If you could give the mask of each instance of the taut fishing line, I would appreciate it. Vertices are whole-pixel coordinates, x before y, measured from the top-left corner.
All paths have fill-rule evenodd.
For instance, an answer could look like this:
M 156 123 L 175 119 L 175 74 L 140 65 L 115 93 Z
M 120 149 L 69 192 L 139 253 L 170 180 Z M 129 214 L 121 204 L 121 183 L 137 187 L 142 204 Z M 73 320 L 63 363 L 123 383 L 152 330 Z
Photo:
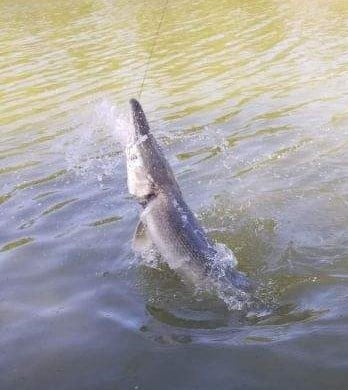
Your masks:
M 154 50 L 156 46 L 159 35 L 163 21 L 164 21 L 165 16 L 169 2 L 169 0 L 166 0 L 166 1 L 162 9 L 161 17 L 158 26 L 151 49 L 146 65 L 145 71 L 143 76 L 142 83 L 141 83 L 138 95 L 138 99 L 140 99 L 143 89 L 147 75 Z

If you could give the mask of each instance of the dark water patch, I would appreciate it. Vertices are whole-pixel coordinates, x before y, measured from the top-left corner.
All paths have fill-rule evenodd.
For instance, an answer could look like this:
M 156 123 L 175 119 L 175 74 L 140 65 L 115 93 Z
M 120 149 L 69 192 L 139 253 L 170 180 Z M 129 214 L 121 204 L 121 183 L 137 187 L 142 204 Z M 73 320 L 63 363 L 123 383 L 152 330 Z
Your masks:
M 12 250 L 24 245 L 25 245 L 33 241 L 34 241 L 34 239 L 30 237 L 26 237 L 14 241 L 4 245 L 0 250 L 0 252 L 4 252 Z
M 31 188 L 35 186 L 47 183 L 52 181 L 66 174 L 68 170 L 63 169 L 53 173 L 43 178 L 33 180 L 25 182 L 18 184 L 15 188 L 15 190 L 22 190 L 27 188 Z
M 11 194 L 3 194 L 5 195 L 0 195 L 0 205 L 5 202 L 11 198 Z
M 14 166 L 10 166 L 2 168 L 0 168 L 0 175 L 9 174 L 7 173 L 22 171 L 23 169 L 30 168 L 36 166 L 41 162 L 37 161 L 30 161 L 23 164 L 18 164 Z
M 69 204 L 78 200 L 77 198 L 73 198 L 75 199 L 71 199 L 64 201 L 60 202 L 54 205 L 48 209 L 43 212 L 42 215 L 42 216 L 46 215 L 51 214 L 61 209 Z
M 197 313 L 193 312 L 189 313 L 172 313 L 166 309 L 153 306 L 148 304 L 146 308 L 149 313 L 160 322 L 170 325 L 174 327 L 182 328 L 195 329 L 214 329 L 228 326 L 228 319 L 210 318 L 204 319 L 205 316 L 210 317 L 209 313 Z
M 102 226 L 106 224 L 108 224 L 116 222 L 122 219 L 122 217 L 116 216 L 111 216 L 113 217 L 109 217 L 101 219 L 89 224 L 89 226 L 93 226 L 95 227 Z
M 199 150 L 183 153 L 181 153 L 177 155 L 178 159 L 183 160 L 183 161 L 191 159 L 194 157 L 201 157 L 192 164 L 198 164 L 204 161 L 216 156 L 217 154 L 221 153 L 221 149 L 218 145 L 213 147 L 207 148 L 203 148 Z
M 37 200 L 48 197 L 49 196 L 53 195 L 57 193 L 57 191 L 49 191 L 47 192 L 41 193 L 37 195 L 33 198 L 33 200 Z

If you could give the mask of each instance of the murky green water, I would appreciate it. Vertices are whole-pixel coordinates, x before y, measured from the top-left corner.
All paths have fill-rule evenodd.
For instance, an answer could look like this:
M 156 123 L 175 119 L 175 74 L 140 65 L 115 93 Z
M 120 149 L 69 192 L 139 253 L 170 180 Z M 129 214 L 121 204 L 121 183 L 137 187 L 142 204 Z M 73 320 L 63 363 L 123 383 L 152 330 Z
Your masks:
M 164 2 L 88 1 L 0 1 L 0 121 L 1 127 L 0 160 L 0 389 L 33 389 L 343 389 L 347 387 L 348 348 L 348 4 L 346 0 L 328 1 L 170 1 L 141 100 L 156 136 L 160 140 L 181 185 L 185 198 L 212 236 L 235 252 L 240 268 L 261 284 L 260 296 L 266 304 L 265 313 L 231 312 L 214 296 L 195 296 L 170 270 L 145 267 L 134 258 L 130 242 L 137 219 L 138 206 L 127 194 L 125 164 L 117 139 L 118 123 L 128 110 L 127 100 L 137 94 Z

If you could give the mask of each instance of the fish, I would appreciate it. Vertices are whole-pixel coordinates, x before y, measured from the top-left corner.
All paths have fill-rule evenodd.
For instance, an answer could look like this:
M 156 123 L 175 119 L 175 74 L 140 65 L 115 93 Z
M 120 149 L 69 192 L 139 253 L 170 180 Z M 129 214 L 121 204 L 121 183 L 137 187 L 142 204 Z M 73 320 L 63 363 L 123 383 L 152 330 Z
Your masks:
M 224 267 L 221 266 L 221 254 L 216 244 L 210 239 L 185 201 L 181 190 L 170 166 L 151 131 L 145 114 L 139 102 L 135 99 L 130 99 L 132 120 L 133 124 L 126 149 L 127 184 L 130 195 L 136 199 L 142 207 L 138 222 L 133 239 L 133 247 L 136 252 L 144 252 L 153 247 L 166 261 L 170 268 L 189 279 L 199 274 L 199 278 L 206 278 L 222 281 L 241 291 L 249 291 L 251 284 L 249 278 L 242 272 L 237 270 L 232 257 L 223 261 Z

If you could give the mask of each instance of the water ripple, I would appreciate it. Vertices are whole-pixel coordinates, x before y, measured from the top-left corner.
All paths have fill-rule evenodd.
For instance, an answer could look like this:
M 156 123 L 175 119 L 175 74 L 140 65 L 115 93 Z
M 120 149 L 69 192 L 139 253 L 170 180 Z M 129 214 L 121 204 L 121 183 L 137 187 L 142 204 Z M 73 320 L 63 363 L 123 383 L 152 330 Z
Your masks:
M 25 245 L 33 241 L 34 241 L 34 239 L 30 237 L 23 237 L 25 238 L 21 238 L 6 244 L 1 248 L 0 247 L 0 252 L 4 252 L 12 250 L 24 245 Z
M 348 8 L 346 0 L 320 1 L 276 0 L 234 1 L 171 1 L 151 60 L 141 100 L 152 128 L 178 178 L 185 198 L 214 239 L 233 249 L 241 267 L 264 286 L 260 294 L 270 304 L 266 313 L 231 313 L 214 297 L 198 297 L 185 289 L 175 275 L 139 265 L 132 252 L 131 241 L 138 214 L 136 203 L 129 198 L 120 138 L 129 121 L 120 125 L 130 97 L 137 95 L 156 34 L 162 1 L 130 2 L 123 0 L 19 2 L 2 0 L 0 18 L 0 117 L 1 133 L 0 154 L 1 324 L 1 359 L 7 374 L 0 379 L 0 388 L 57 388 L 125 388 L 206 388 L 225 387 L 231 375 L 236 387 L 255 388 L 262 378 L 265 388 L 300 387 L 311 379 L 313 388 L 345 388 L 347 372 L 344 350 L 348 316 L 347 295 L 347 163 Z M 274 375 L 265 377 L 262 361 L 275 365 Z M 161 358 L 152 360 L 154 343 Z M 211 358 L 215 369 L 206 369 Z M 199 350 L 191 348 L 192 343 L 200 344 Z M 184 349 L 170 346 L 185 343 Z

